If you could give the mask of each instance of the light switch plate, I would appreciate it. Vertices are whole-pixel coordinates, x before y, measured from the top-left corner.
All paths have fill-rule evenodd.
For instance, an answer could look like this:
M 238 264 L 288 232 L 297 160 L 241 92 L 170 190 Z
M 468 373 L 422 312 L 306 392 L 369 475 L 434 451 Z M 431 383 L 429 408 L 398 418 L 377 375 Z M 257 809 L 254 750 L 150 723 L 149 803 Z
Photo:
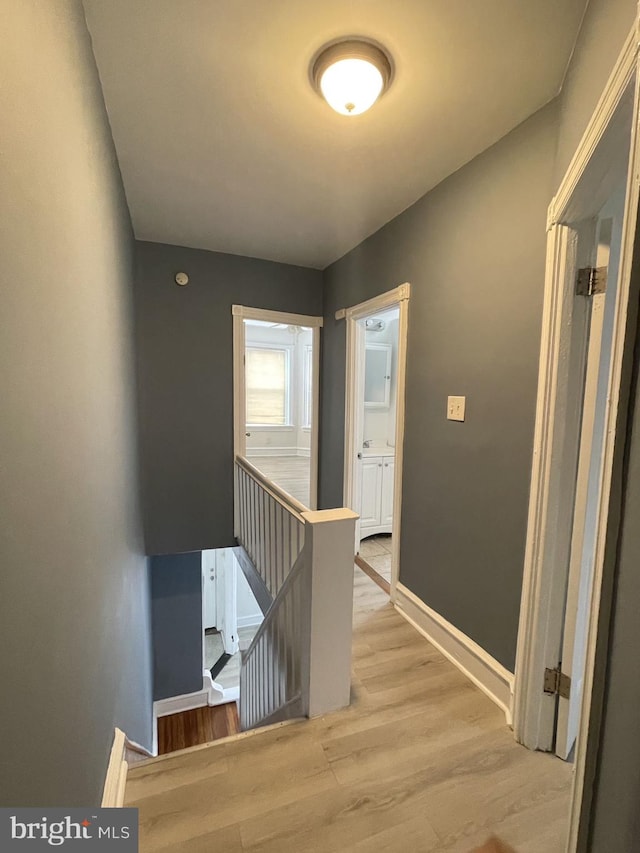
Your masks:
M 465 420 L 465 410 L 466 398 L 463 396 L 448 396 L 447 411 L 447 419 L 461 422 Z

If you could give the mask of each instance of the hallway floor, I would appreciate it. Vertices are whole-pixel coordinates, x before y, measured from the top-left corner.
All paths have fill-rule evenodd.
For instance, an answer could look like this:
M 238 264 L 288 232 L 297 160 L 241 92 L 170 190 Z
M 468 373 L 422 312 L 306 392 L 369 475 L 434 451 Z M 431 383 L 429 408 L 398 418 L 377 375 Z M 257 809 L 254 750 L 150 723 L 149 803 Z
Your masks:
M 310 503 L 310 458 L 294 456 L 266 456 L 252 455 L 252 450 L 247 450 L 247 459 L 265 475 L 289 494 L 308 507 Z
M 571 768 L 553 756 L 531 752 L 516 744 L 502 714 L 493 703 L 396 613 L 387 596 L 358 568 L 355 573 L 353 654 L 353 703 L 348 709 L 309 721 L 300 721 L 139 764 L 130 770 L 126 793 L 127 805 L 140 807 L 140 851 L 208 851 L 277 853 L 321 851 L 347 853 L 469 852 L 493 831 L 522 853 L 562 853 L 568 816 Z
M 361 540 L 359 546 L 359 554 L 376 573 L 390 584 L 391 580 L 392 564 L 392 534 L 379 534 Z

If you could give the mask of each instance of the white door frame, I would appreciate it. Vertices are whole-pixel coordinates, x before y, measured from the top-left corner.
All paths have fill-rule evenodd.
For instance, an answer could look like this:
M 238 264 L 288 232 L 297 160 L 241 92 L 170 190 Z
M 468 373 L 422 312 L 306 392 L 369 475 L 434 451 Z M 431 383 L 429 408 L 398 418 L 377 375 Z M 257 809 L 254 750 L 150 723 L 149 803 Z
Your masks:
M 362 356 L 358 348 L 357 321 L 371 314 L 395 307 L 399 307 L 396 423 L 392 549 L 391 600 L 395 602 L 399 571 L 400 541 L 405 410 L 406 365 L 407 359 L 408 309 L 410 294 L 410 283 L 405 283 L 389 291 L 357 305 L 336 312 L 336 319 L 346 319 L 346 360 L 344 477 L 343 496 L 344 506 L 351 507 L 357 486 L 355 481 L 356 437 L 360 432 L 361 409 L 358 403 Z
M 232 305 L 233 325 L 234 421 L 234 456 L 246 457 L 246 407 L 244 357 L 245 351 L 245 327 L 244 320 L 252 320 L 310 327 L 312 331 L 313 364 L 312 369 L 312 410 L 310 444 L 310 510 L 317 510 L 318 496 L 319 405 L 320 365 L 320 329 L 323 325 L 323 317 L 282 312 L 237 305 Z
M 576 232 L 569 224 L 578 222 L 594 193 L 606 197 L 606 159 L 601 153 L 611 135 L 604 137 L 623 98 L 633 99 L 628 176 L 605 423 L 605 436 L 602 454 L 602 490 L 598 517 L 581 716 L 577 745 L 567 851 L 576 851 L 584 788 L 585 766 L 608 518 L 609 514 L 618 410 L 622 389 L 622 373 L 631 272 L 639 196 L 638 95 L 638 32 L 634 26 L 559 190 L 549 207 L 547 256 L 539 380 L 529 511 L 514 690 L 514 733 L 517 740 L 533 749 L 551 750 L 555 700 L 542 692 L 544 667 L 554 668 L 558 663 L 557 652 L 564 612 L 564 595 L 558 595 L 563 572 L 566 580 L 566 561 L 575 489 L 575 470 L 569 471 L 571 453 L 563 456 L 567 434 L 575 422 L 575 392 L 571 395 L 569 358 L 574 300 Z M 603 172 L 600 184 L 585 187 L 584 177 L 590 167 L 590 174 Z

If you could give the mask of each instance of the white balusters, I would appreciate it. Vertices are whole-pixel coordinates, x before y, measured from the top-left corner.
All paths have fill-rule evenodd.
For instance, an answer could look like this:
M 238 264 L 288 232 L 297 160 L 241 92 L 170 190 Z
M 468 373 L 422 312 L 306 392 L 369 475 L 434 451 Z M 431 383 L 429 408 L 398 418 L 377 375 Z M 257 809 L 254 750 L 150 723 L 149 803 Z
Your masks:
M 236 461 L 235 474 L 236 497 L 235 504 L 236 511 L 235 526 L 236 538 L 246 551 L 273 598 L 275 598 L 302 549 L 304 541 L 304 522 L 300 513 L 307 511 L 305 507 L 268 480 L 245 459 L 238 457 Z
M 271 597 L 271 604 L 249 648 L 243 655 L 240 679 L 240 723 L 243 730 L 296 716 L 320 714 L 349 704 L 350 689 L 351 619 L 353 584 L 353 551 L 355 514 L 347 509 L 311 512 L 269 480 L 243 457 L 237 457 L 235 468 L 235 532 L 237 540 L 245 549 Z

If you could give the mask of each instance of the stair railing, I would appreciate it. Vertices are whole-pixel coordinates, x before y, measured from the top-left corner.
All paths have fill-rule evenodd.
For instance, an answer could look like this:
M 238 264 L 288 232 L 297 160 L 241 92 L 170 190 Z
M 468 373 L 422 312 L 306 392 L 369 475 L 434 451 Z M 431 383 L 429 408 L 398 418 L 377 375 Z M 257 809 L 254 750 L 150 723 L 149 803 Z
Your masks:
M 304 545 L 304 521 L 302 514 L 309 511 L 306 507 L 270 480 L 244 457 L 237 456 L 235 467 L 235 534 L 238 541 L 244 548 L 273 599 L 279 590 L 296 561 Z
M 240 725 L 242 730 L 308 714 L 308 693 L 305 689 L 309 678 L 309 639 L 311 591 L 309 566 L 303 549 L 286 579 L 247 651 L 243 653 L 240 680 Z
M 237 541 L 246 552 L 253 569 L 263 582 L 271 598 L 265 617 L 248 650 L 243 653 L 240 680 L 240 720 L 243 730 L 302 715 L 314 716 L 346 706 L 350 702 L 354 540 L 356 514 L 348 509 L 310 511 L 270 480 L 244 457 L 235 458 L 235 530 Z

